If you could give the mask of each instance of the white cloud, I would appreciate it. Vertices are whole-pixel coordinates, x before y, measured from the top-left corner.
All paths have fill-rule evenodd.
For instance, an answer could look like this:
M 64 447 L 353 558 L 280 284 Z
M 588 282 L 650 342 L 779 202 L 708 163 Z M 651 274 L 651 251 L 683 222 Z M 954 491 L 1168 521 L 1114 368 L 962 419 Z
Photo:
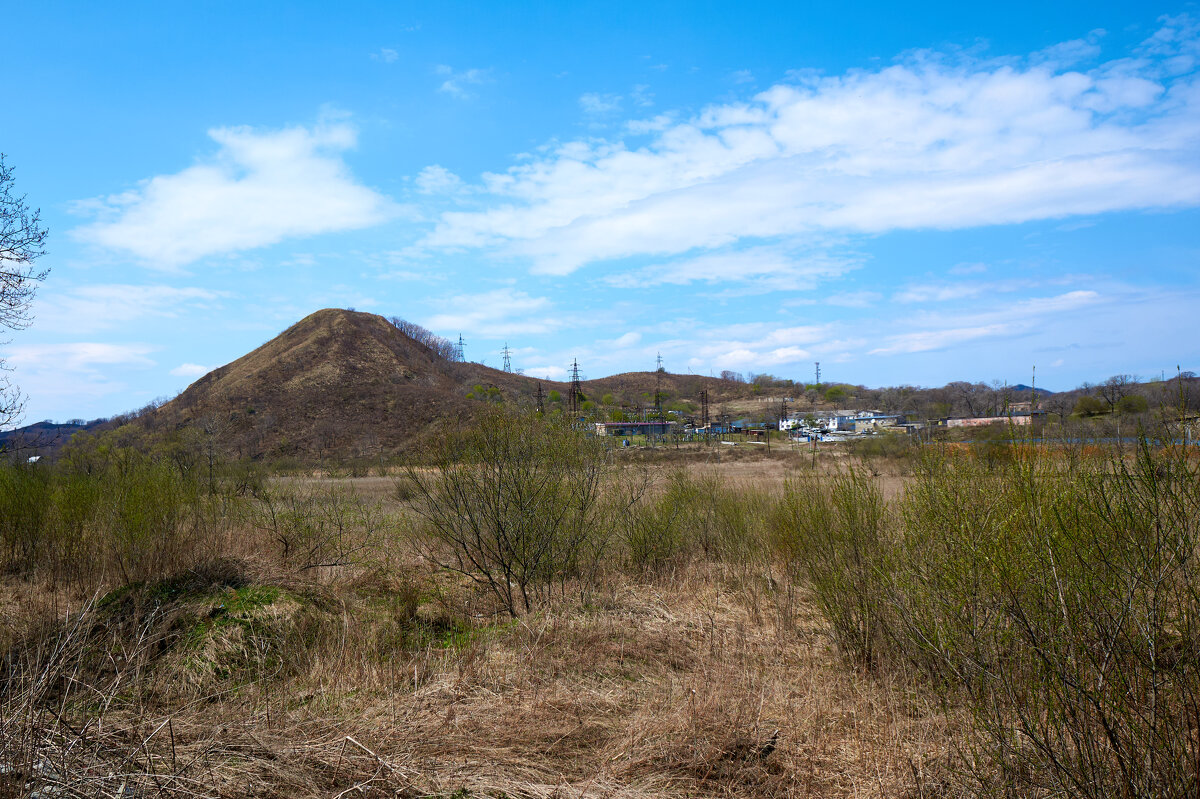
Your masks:
M 579 99 L 579 104 L 584 113 L 591 115 L 603 115 L 612 113 L 620 110 L 622 98 L 618 95 L 609 94 L 585 93 Z
M 650 90 L 649 84 L 636 84 L 630 92 L 630 97 L 636 106 L 644 108 L 652 107 L 654 104 L 654 95 Z
M 916 317 L 913 321 L 922 329 L 888 336 L 884 345 L 868 351 L 872 355 L 891 355 L 944 349 L 959 344 L 983 338 L 1020 335 L 1029 332 L 1040 319 L 1076 310 L 1102 301 L 1101 295 L 1096 291 L 1078 290 L 1051 297 L 1037 297 L 1016 302 L 1006 307 L 964 315 L 951 315 L 927 314 Z
M 1014 331 L 1011 324 L 999 324 L 926 331 L 918 331 L 890 337 L 887 347 L 876 348 L 869 352 L 873 355 L 889 355 L 901 353 L 913 353 L 941 349 L 976 339 L 1010 334 Z
M 455 192 L 463 186 L 463 181 L 452 172 L 439 165 L 433 165 L 423 168 L 414 181 L 418 191 L 423 194 L 445 194 Z
M 626 123 L 625 127 L 628 132 L 633 135 L 642 135 L 660 132 L 671 126 L 675 120 L 674 114 L 661 114 L 647 120 L 631 120 Z
M 149 368 L 156 364 L 146 356 L 155 349 L 147 344 L 116 344 L 96 342 L 78 342 L 58 344 L 32 345 L 11 348 L 7 357 L 10 366 L 19 369 L 26 367 L 36 369 L 52 368 L 67 371 L 84 371 L 103 366 L 119 366 Z
M 525 374 L 531 377 L 545 379 L 555 381 L 564 381 L 567 375 L 567 370 L 565 367 L 550 365 L 539 365 L 524 367 Z
M 620 349 L 632 347 L 640 343 L 642 337 L 641 333 L 634 331 L 629 331 L 611 342 L 614 349 Z
M 184 363 L 170 370 L 171 375 L 190 378 L 196 378 L 204 375 L 211 371 L 211 367 L 201 365 L 192 363 Z
M 560 321 L 548 315 L 553 308 L 548 298 L 531 296 L 524 292 L 507 287 L 481 293 L 456 295 L 444 299 L 437 303 L 447 310 L 430 317 L 423 322 L 425 326 L 450 338 L 460 332 L 483 334 L 493 338 L 497 336 L 546 333 L 558 327 Z
M 491 69 L 474 68 L 458 71 L 447 65 L 438 65 L 435 69 L 435 74 L 445 78 L 437 90 L 460 99 L 468 99 L 474 96 L 469 87 L 483 85 L 492 82 Z
M 346 123 L 322 124 L 313 128 L 297 127 L 262 132 L 246 127 L 210 129 L 209 135 L 220 147 L 215 156 L 175 174 L 157 176 L 141 183 L 137 189 L 90 204 L 93 209 L 102 208 L 99 220 L 71 231 L 76 238 L 103 247 L 133 254 L 156 268 L 175 268 L 207 256 L 228 253 L 273 244 L 285 238 L 364 228 L 384 222 L 398 212 L 398 207 L 386 197 L 356 181 L 339 155 L 356 144 L 356 130 Z
M 852 292 L 842 292 L 830 296 L 825 299 L 825 303 L 829 305 L 850 308 L 862 308 L 871 307 L 883 297 L 879 292 L 864 290 Z
M 555 145 L 501 173 L 486 175 L 480 190 L 492 200 L 480 211 L 444 213 L 422 243 L 427 248 L 482 248 L 495 255 L 525 259 L 537 273 L 567 274 L 593 261 L 639 256 L 699 255 L 749 241 L 800 241 L 816 234 L 853 235 L 917 229 L 952 229 L 1142 209 L 1165 209 L 1200 205 L 1200 92 L 1191 78 L 1174 78 L 1167 62 L 1194 52 L 1196 32 L 1176 24 L 1151 55 L 1102 63 L 1082 72 L 1063 65 L 1090 57 L 1092 45 L 1074 43 L 1021 60 L 952 59 L 924 52 L 882 69 L 825 77 L 802 74 L 744 101 L 711 106 L 689 119 L 627 124 L 629 133 L 656 132 L 649 144 L 632 149 L 621 140 L 576 141 Z M 598 110 L 612 105 L 598 95 L 588 101 Z
M 156 349 L 146 343 L 118 344 L 96 342 L 75 342 L 71 343 L 20 346 L 9 349 L 5 357 L 24 393 L 36 404 L 78 408 L 86 399 L 101 397 L 126 391 L 128 387 L 120 378 L 122 371 L 151 369 L 157 364 L 147 356 Z
M 40 324 L 59 333 L 83 333 L 112 328 L 139 319 L 150 317 L 168 318 L 176 316 L 180 311 L 208 308 L 229 293 L 192 287 L 175 287 L 162 285 L 98 284 L 71 289 L 64 292 L 38 296 L 36 313 Z
M 372 54 L 371 59 L 387 63 L 394 63 L 399 57 L 399 53 L 395 49 L 387 48 L 382 48 L 377 52 Z
M 953 275 L 964 275 L 979 274 L 987 271 L 987 265 L 982 263 L 960 263 L 950 268 L 948 272 Z
M 771 289 L 795 289 L 812 288 L 821 280 L 839 276 L 861 265 L 860 259 L 821 253 L 798 253 L 786 247 L 765 245 L 738 250 L 728 249 L 646 267 L 630 272 L 609 276 L 606 280 L 610 285 L 627 288 L 663 284 L 682 285 L 695 282 L 715 283 L 737 281 L 752 281 Z

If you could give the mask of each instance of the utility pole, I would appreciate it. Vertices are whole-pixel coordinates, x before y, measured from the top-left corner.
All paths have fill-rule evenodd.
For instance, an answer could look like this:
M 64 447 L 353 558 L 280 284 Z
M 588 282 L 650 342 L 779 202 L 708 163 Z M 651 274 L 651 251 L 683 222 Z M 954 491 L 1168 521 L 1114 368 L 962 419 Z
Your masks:
M 506 341 L 502 350 L 503 360 L 503 371 L 508 372 L 512 372 L 511 363 L 511 351 Z

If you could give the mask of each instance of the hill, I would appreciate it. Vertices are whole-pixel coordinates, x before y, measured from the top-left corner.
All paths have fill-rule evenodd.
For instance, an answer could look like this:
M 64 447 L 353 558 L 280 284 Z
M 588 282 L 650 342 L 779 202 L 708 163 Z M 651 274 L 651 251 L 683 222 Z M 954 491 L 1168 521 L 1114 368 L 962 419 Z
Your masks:
M 47 420 L 7 431 L 0 431 L 0 452 L 14 452 L 27 455 L 37 455 L 55 451 L 70 439 L 73 434 L 99 425 L 101 421 L 87 422 L 80 420 L 59 423 Z
M 133 424 L 156 437 L 187 429 L 197 429 L 219 442 L 221 449 L 236 457 L 263 458 L 292 457 L 305 461 L 389 454 L 418 446 L 442 420 L 469 417 L 482 401 L 497 400 L 532 406 L 540 382 L 548 410 L 566 407 L 569 383 L 542 380 L 473 363 L 453 362 L 405 333 L 380 315 L 339 309 L 325 309 L 309 315 L 252 352 L 199 378 L 175 399 L 138 415 Z M 708 388 L 713 403 L 749 394 L 750 386 L 699 376 L 640 371 L 581 382 L 584 397 L 598 400 L 610 394 L 617 405 L 650 407 L 657 383 L 667 401 L 689 400 L 697 404 L 700 390 Z
M 327 308 L 311 314 L 252 352 L 203 376 L 173 400 L 138 418 L 138 424 L 154 432 L 194 426 L 215 437 L 230 454 L 251 458 L 293 456 L 303 459 L 370 455 L 402 448 L 425 435 L 435 421 L 469 412 L 468 401 L 463 397 L 453 365 L 378 315 Z

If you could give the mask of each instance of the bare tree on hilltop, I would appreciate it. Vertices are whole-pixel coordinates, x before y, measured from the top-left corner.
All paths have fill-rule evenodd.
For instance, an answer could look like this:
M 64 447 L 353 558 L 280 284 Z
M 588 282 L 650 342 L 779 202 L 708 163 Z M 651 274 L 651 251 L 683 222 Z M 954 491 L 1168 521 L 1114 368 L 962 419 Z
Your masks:
M 398 330 L 432 351 L 437 356 L 448 361 L 460 360 L 459 350 L 453 342 L 438 335 L 418 324 L 403 319 L 397 316 L 393 316 L 388 319 Z
M 46 278 L 48 270 L 36 270 L 33 263 L 45 254 L 44 243 L 49 231 L 41 226 L 40 210 L 28 208 L 25 196 L 13 193 L 13 170 L 4 161 L 5 156 L 0 152 L 0 329 L 21 330 L 31 324 L 30 310 L 38 284 Z M 10 425 L 19 419 L 25 401 L 19 391 L 5 376 L 0 375 L 0 429 Z M 7 370 L 4 361 L 0 358 L 0 370 Z

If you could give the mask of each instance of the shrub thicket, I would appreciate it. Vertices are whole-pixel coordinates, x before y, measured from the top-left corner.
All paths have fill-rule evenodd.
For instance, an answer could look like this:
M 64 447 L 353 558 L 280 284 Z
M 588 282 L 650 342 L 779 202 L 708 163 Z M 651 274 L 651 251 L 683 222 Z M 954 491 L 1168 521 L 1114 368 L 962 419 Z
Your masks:
M 181 566 L 214 526 L 225 523 L 232 511 L 225 497 L 212 492 L 206 472 L 183 467 L 179 461 L 162 454 L 146 454 L 133 449 L 100 445 L 72 451 L 57 464 L 7 464 L 0 466 L 0 567 L 10 571 L 44 574 L 54 579 L 99 585 L 97 575 L 109 573 L 127 582 L 159 575 Z
M 969 709 L 972 723 L 961 761 L 979 793 L 1030 796 L 1192 796 L 1200 789 L 1200 579 L 1196 554 L 1200 525 L 1200 468 L 1182 449 L 1155 449 L 1144 442 L 1132 460 L 1118 456 L 1068 468 L 1045 456 L 1017 450 L 1002 463 L 975 457 L 932 456 L 923 461 L 893 520 L 871 487 L 852 475 L 833 479 L 832 486 L 792 486 L 776 532 L 784 552 L 807 580 L 846 654 L 865 665 L 906 661 L 917 666 L 951 706 Z

